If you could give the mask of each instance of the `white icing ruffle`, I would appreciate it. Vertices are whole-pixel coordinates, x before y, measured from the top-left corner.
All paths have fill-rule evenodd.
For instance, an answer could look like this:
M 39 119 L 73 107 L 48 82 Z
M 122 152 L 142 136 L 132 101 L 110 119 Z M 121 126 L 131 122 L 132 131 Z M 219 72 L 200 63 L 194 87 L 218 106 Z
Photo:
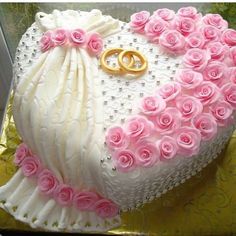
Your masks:
M 79 232 L 81 231 L 86 232 L 86 231 L 90 232 L 94 231 L 99 232 L 103 232 L 118 226 L 120 223 L 120 217 L 118 216 L 107 219 L 103 219 L 99 217 L 93 212 L 83 212 L 71 207 L 62 207 L 59 205 L 52 199 L 46 196 L 40 192 L 37 186 L 36 180 L 24 177 L 21 170 L 18 170 L 11 180 L 4 186 L 0 188 L 0 206 L 15 217 L 16 219 L 29 224 L 34 228 L 43 228 L 52 231 Z

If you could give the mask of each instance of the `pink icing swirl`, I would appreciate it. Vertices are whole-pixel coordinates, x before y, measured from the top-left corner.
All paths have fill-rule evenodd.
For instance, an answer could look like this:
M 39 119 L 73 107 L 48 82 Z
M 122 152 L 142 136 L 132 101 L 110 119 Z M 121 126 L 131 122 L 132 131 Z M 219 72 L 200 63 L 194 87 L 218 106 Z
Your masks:
M 158 147 L 152 143 L 146 141 L 142 141 L 144 142 L 138 143 L 135 154 L 136 160 L 137 165 L 144 167 L 150 167 L 154 165 L 159 159 L 160 155 L 160 152 Z
M 64 184 L 59 184 L 57 188 L 54 193 L 54 197 L 59 204 L 63 206 L 71 206 L 73 202 L 74 190 L 73 188 L 68 185 Z
M 143 33 L 144 31 L 145 26 L 148 21 L 149 21 L 150 13 L 147 11 L 140 11 L 142 12 L 134 13 L 132 16 L 131 14 L 130 21 L 131 19 L 130 23 L 130 27 L 136 32 Z
M 24 175 L 24 176 L 28 177 L 37 175 L 39 172 L 41 168 L 41 164 L 39 160 L 36 158 L 30 156 L 30 157 L 25 158 L 22 162 L 21 168 Z
M 89 52 L 93 55 L 99 55 L 101 52 L 103 48 L 103 41 L 101 37 L 98 33 L 90 33 L 87 37 L 87 48 Z
M 236 85 L 231 83 L 226 83 L 228 84 L 223 85 L 221 89 L 221 93 L 222 92 L 225 99 L 228 103 L 230 103 L 233 108 L 236 109 Z
M 55 46 L 61 46 L 67 43 L 68 41 L 68 32 L 66 30 L 62 29 L 59 29 L 55 30 L 52 34 L 52 40 Z
M 175 12 L 172 10 L 165 8 L 161 8 L 163 9 L 159 9 L 154 12 L 153 15 L 155 17 L 157 16 L 163 19 L 164 20 L 169 22 L 169 21 L 173 20 L 175 16 Z
M 198 18 L 202 16 L 198 13 L 196 8 L 189 6 L 191 7 L 184 7 L 179 9 L 177 13 L 177 15 L 178 15 L 185 18 L 189 18 L 195 20 L 200 19 Z
M 31 154 L 29 149 L 26 144 L 23 143 L 19 145 L 16 150 L 14 157 L 14 164 L 20 167 L 21 165 L 22 167 L 22 163 L 25 158 L 29 156 L 31 156 Z
M 82 29 L 74 29 L 76 30 L 72 30 L 70 33 L 70 39 L 74 45 L 81 45 L 85 44 L 86 40 L 86 32 Z
M 185 157 L 189 157 L 195 155 L 199 152 L 201 137 L 200 131 L 194 128 L 188 127 L 182 127 L 178 129 L 176 133 L 176 141 L 178 148 L 178 153 L 187 156 Z
M 170 82 L 172 83 L 167 83 L 162 86 L 157 90 L 157 94 L 159 95 L 167 102 L 175 99 L 181 91 L 181 85 L 180 87 L 179 83 L 175 82 Z
M 217 124 L 214 118 L 211 114 L 206 113 L 202 113 L 193 118 L 193 123 L 194 127 L 200 131 L 202 139 L 206 141 L 211 139 L 215 137 L 217 133 Z
M 228 22 L 222 18 L 223 17 L 218 14 L 206 14 L 202 19 L 202 20 L 205 24 L 213 26 L 221 30 L 223 30 L 227 28 L 228 28 Z
M 232 29 L 226 29 L 223 33 L 221 39 L 223 43 L 225 43 L 230 46 L 236 46 L 236 30 Z
M 119 210 L 116 204 L 115 204 L 109 200 L 105 199 L 100 199 L 100 200 L 96 202 L 95 207 L 95 211 L 99 217 L 100 216 L 102 218 L 111 218 L 115 216 L 119 213 Z
M 160 153 L 160 159 L 163 160 L 168 160 L 174 158 L 178 150 L 178 148 L 175 139 L 169 136 L 164 136 L 163 138 L 157 141 L 157 146 L 159 147 Z
M 52 40 L 52 31 L 48 31 L 46 32 L 45 32 L 40 40 L 40 47 L 43 53 L 44 52 L 48 50 L 53 47 L 54 47 L 54 42 Z

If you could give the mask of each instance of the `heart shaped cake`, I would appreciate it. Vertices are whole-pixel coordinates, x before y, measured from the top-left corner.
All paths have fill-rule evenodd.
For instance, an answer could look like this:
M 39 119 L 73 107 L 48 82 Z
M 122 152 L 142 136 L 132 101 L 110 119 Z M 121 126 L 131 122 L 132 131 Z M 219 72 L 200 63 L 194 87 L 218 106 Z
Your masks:
M 36 13 L 36 21 L 23 36 L 18 46 L 14 66 L 14 89 L 13 114 L 16 127 L 22 141 L 16 150 L 14 162 L 19 168 L 17 172 L 5 186 L 0 187 L 0 206 L 19 220 L 27 223 L 31 226 L 53 231 L 79 232 L 84 231 L 106 231 L 121 224 L 120 214 L 124 211 L 131 210 L 151 201 L 194 175 L 214 159 L 224 148 L 235 128 L 236 90 L 236 31 L 228 28 L 228 24 L 219 14 L 208 14 L 204 16 L 192 7 L 184 7 L 175 12 L 168 9 L 160 9 L 151 14 L 145 10 L 132 15 L 128 24 L 104 15 L 98 9 L 87 12 L 54 10 L 52 14 Z M 123 53 L 109 55 L 105 61 L 100 61 L 102 53 L 113 49 Z M 135 73 L 144 65 L 144 73 Z M 114 73 L 109 73 L 118 66 L 122 66 Z M 119 55 L 127 53 L 125 61 Z M 104 62 L 110 69 L 104 70 Z M 141 61 L 136 55 L 141 55 Z

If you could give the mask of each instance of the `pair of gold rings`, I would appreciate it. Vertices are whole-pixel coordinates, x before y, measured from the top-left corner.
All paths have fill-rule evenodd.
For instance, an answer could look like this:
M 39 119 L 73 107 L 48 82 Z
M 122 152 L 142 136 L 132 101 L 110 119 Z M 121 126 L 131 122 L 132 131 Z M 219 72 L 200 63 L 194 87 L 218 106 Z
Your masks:
M 100 57 L 101 67 L 105 72 L 112 74 L 131 74 L 136 75 L 141 74 L 146 71 L 148 63 L 147 64 L 147 59 L 139 52 L 135 50 L 126 50 L 122 48 L 111 48 L 106 50 L 105 50 Z M 118 65 L 114 67 L 107 64 L 107 58 L 112 55 L 115 55 L 113 54 L 118 54 L 117 59 L 118 61 Z M 141 66 L 137 67 L 137 62 Z

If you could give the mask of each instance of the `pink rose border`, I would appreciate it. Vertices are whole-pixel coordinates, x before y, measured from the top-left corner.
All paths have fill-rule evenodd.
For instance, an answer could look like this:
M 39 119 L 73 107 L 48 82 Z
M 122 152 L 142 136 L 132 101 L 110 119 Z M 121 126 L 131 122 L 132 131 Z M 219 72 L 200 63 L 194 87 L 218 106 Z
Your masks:
M 149 41 L 158 44 L 168 53 L 176 55 L 183 55 L 183 69 L 179 69 L 176 73 L 174 82 L 168 83 L 158 88 L 154 95 L 143 98 L 138 106 L 139 114 L 129 117 L 123 125 L 114 125 L 107 130 L 105 139 L 107 147 L 111 155 L 115 168 L 122 172 L 129 172 L 139 167 L 148 168 L 162 162 L 175 158 L 179 154 L 186 157 L 190 157 L 198 154 L 201 142 L 211 140 L 216 136 L 218 128 L 232 124 L 234 118 L 233 113 L 236 107 L 236 31 L 228 28 L 228 23 L 219 14 L 208 14 L 203 17 L 194 7 L 184 7 L 175 12 L 166 8 L 157 10 L 152 15 L 146 11 L 137 12 L 131 16 L 130 26 L 133 31 L 145 35 Z
M 114 217 L 119 214 L 119 207 L 115 203 L 108 199 L 104 198 L 100 195 L 94 191 L 89 190 L 85 189 L 83 190 L 79 190 L 65 183 L 60 182 L 50 169 L 48 169 L 43 166 L 38 156 L 37 156 L 28 148 L 26 144 L 22 143 L 17 148 L 15 153 L 14 162 L 16 166 L 20 167 L 24 176 L 37 181 L 37 186 L 41 193 L 49 197 L 54 199 L 62 207 L 74 207 L 80 211 L 89 211 L 94 212 L 100 217 L 105 219 Z
M 42 52 L 46 52 L 52 48 L 60 46 L 69 47 L 77 47 L 84 48 L 88 51 L 90 55 L 95 56 L 99 55 L 101 52 L 103 48 L 103 42 L 102 38 L 100 34 L 96 32 L 87 32 L 83 29 L 79 28 L 72 30 L 68 30 L 61 28 L 59 28 L 54 30 L 50 30 L 44 33 L 40 40 L 40 48 Z

